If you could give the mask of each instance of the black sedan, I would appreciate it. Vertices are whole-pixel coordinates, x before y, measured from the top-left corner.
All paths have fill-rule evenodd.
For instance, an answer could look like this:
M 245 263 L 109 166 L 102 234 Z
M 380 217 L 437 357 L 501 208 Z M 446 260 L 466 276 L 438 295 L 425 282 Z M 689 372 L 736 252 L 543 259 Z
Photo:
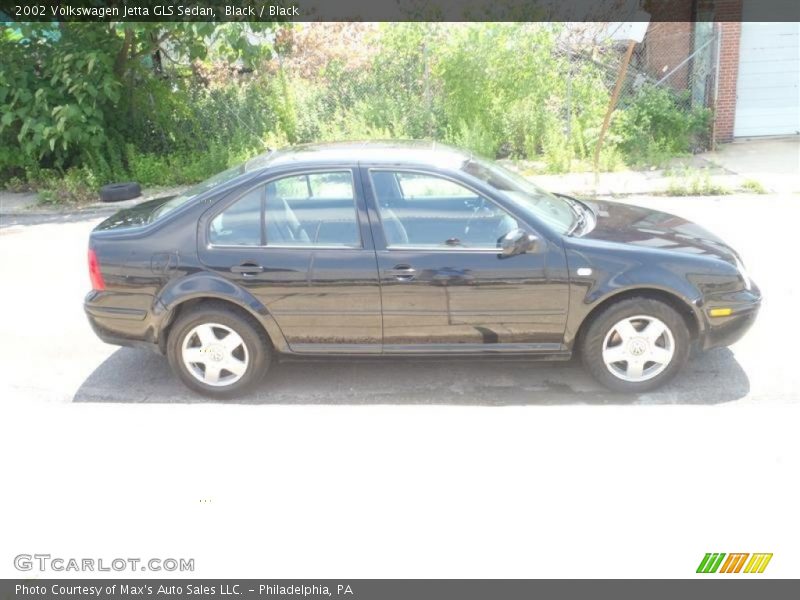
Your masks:
M 673 215 L 611 202 L 590 202 L 547 192 L 497 164 L 440 144 L 361 142 L 303 146 L 270 152 L 222 173 L 173 199 L 146 202 L 113 215 L 92 232 L 89 244 L 89 267 L 93 289 L 85 299 L 85 310 L 98 337 L 112 344 L 146 346 L 165 354 L 177 375 L 192 389 L 211 396 L 232 397 L 261 380 L 273 360 L 286 355 L 410 356 L 497 355 L 562 360 L 578 352 L 589 371 L 606 387 L 627 393 L 653 389 L 671 378 L 687 360 L 692 344 L 705 349 L 737 341 L 754 321 L 762 298 L 733 249 L 699 226 Z

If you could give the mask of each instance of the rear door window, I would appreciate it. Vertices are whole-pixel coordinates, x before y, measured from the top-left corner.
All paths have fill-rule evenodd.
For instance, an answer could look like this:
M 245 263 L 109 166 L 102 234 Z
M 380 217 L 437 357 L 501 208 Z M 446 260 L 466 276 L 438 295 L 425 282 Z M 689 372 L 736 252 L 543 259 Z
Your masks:
M 266 241 L 267 246 L 327 246 L 360 247 L 361 241 L 359 232 L 352 172 L 348 170 L 302 174 L 286 177 L 268 183 L 266 189 L 265 223 Z
M 264 186 L 259 186 L 246 194 L 215 217 L 211 222 L 209 233 L 209 240 L 213 245 L 222 246 L 258 246 L 262 244 L 261 218 L 262 210 L 262 200 L 264 192 Z
M 210 222 L 209 237 L 211 244 L 219 246 L 316 246 L 361 247 L 352 172 L 345 170 L 294 175 L 274 180 L 251 190 L 225 209 Z

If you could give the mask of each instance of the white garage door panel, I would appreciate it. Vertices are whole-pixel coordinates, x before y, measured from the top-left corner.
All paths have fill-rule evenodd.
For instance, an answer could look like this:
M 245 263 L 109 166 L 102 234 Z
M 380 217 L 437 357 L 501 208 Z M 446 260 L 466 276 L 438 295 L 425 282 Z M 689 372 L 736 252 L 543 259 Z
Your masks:
M 735 136 L 783 135 L 800 133 L 800 23 L 773 23 L 743 22 L 741 32 L 739 68 L 737 86 L 737 99 L 734 132 Z
M 755 123 L 758 125 L 752 126 L 737 126 L 737 136 L 744 137 L 768 135 L 787 135 L 786 124 L 796 117 L 796 113 L 789 109 L 782 109 L 782 110 L 751 112 L 745 112 L 743 118 L 745 123 Z M 774 131 L 777 133 L 763 133 L 766 131 Z
M 739 72 L 740 77 L 744 76 L 743 81 L 745 85 L 749 83 L 754 85 L 755 81 L 750 82 L 748 76 L 756 76 L 765 74 L 788 73 L 796 72 L 800 64 L 800 58 L 793 60 L 784 60 L 776 59 L 768 61 L 756 61 L 744 63 L 740 63 Z
M 753 88 L 749 90 L 739 90 L 739 98 L 746 94 L 746 98 L 753 101 L 752 106 L 742 108 L 741 103 L 738 110 L 745 110 L 753 108 L 769 108 L 784 107 L 791 108 L 786 103 L 787 90 L 794 90 L 794 86 L 773 86 L 766 88 Z

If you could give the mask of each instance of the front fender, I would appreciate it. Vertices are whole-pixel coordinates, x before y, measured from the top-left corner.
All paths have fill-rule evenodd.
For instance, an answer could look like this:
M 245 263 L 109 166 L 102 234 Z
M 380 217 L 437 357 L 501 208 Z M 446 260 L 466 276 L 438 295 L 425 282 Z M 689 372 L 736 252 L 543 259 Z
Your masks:
M 568 346 L 572 345 L 581 326 L 594 309 L 617 296 L 638 291 L 666 294 L 678 301 L 694 316 L 700 335 L 704 332 L 706 322 L 702 314 L 703 293 L 692 281 L 695 275 L 705 272 L 703 265 L 692 261 L 679 259 L 668 260 L 662 255 L 650 255 L 646 253 L 590 253 L 568 248 L 567 254 L 570 276 L 570 302 L 565 342 Z
M 248 312 L 264 327 L 274 347 L 279 351 L 285 351 L 288 346 L 281 330 L 273 316 L 260 300 L 246 289 L 217 274 L 206 272 L 199 272 L 172 280 L 165 285 L 156 296 L 153 312 L 159 323 L 159 331 L 169 325 L 177 307 L 188 301 L 196 299 L 214 299 L 232 303 Z

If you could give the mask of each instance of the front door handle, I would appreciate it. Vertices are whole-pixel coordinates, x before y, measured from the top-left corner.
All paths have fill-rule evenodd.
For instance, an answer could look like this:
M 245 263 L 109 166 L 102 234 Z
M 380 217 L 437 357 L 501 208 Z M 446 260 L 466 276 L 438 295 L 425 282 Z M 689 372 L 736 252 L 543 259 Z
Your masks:
M 253 276 L 264 271 L 263 267 L 254 263 L 244 263 L 237 266 L 230 267 L 230 271 L 237 274 L 240 274 L 246 277 L 249 276 Z
M 400 264 L 391 269 L 387 269 L 384 271 L 386 275 L 394 277 L 397 281 L 410 281 L 414 279 L 416 275 L 416 270 L 408 264 Z

